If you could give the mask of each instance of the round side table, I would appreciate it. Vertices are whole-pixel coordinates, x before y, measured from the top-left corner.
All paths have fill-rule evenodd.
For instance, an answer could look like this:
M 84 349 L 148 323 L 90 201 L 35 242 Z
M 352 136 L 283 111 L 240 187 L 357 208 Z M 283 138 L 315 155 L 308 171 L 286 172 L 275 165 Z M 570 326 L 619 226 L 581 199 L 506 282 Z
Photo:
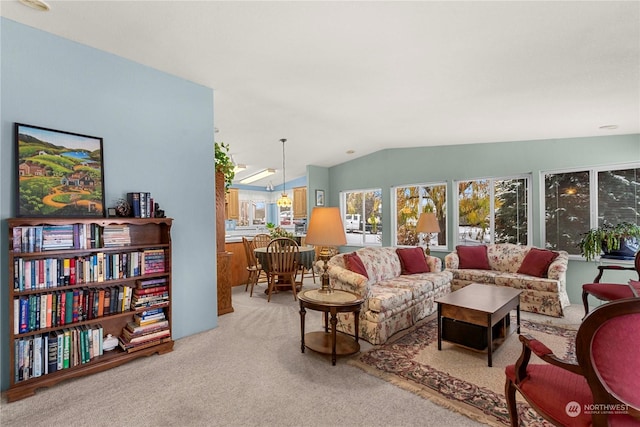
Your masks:
M 305 348 L 324 354 L 332 354 L 332 365 L 336 364 L 337 355 L 349 355 L 358 352 L 360 348 L 358 332 L 359 328 L 359 315 L 364 299 L 354 293 L 342 290 L 335 290 L 330 293 L 323 293 L 316 289 L 304 290 L 299 294 L 301 326 L 301 352 L 305 353 Z M 306 309 L 324 312 L 324 321 L 325 327 L 324 331 L 320 331 L 305 333 L 305 321 Z M 348 335 L 336 333 L 337 316 L 339 312 L 346 313 L 354 313 L 355 338 Z M 329 322 L 329 313 L 331 317 Z

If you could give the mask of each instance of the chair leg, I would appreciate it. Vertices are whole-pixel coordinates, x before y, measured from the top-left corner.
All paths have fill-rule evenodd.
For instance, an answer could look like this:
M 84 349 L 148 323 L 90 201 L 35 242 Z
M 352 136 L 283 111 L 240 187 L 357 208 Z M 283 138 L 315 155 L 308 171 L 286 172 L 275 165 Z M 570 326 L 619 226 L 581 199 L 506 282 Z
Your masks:
M 290 278 L 292 287 L 292 291 L 294 299 L 294 301 L 297 300 L 297 292 L 296 288 L 297 288 L 296 280 L 296 275 L 295 273 L 290 276 Z M 303 275 L 304 277 L 304 272 Z M 302 284 L 301 285 L 302 287 Z
M 257 280 L 259 276 L 259 271 L 253 271 L 250 273 L 251 279 L 251 284 L 250 293 L 250 297 L 252 297 L 253 292 L 255 284 L 257 284 Z
M 247 269 L 249 273 L 249 275 L 245 284 L 245 293 L 248 289 L 249 285 L 250 284 L 253 272 L 247 266 Z
M 311 271 L 312 271 L 313 283 L 316 284 L 315 268 L 313 267 L 312 266 Z
M 275 277 L 269 276 L 268 277 L 268 302 L 270 302 L 270 300 L 273 289 L 275 282 Z
M 587 316 L 589 312 L 588 297 L 589 294 L 585 291 L 583 289 L 582 295 L 582 299 L 585 312 L 583 319 Z
M 519 422 L 516 404 L 516 398 L 515 394 L 516 390 L 515 386 L 508 377 L 505 384 L 505 393 L 506 401 L 509 413 L 511 425 L 513 427 L 519 427 Z

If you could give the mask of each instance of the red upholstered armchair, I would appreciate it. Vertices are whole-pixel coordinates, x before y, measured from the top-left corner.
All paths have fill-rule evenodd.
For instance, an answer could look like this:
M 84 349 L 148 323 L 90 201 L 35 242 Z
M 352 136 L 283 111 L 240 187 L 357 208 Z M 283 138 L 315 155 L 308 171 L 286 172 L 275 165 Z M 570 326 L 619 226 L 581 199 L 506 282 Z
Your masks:
M 628 270 L 637 272 L 640 280 L 640 250 L 635 256 L 634 267 L 610 266 L 598 266 L 599 272 L 593 283 L 583 285 L 582 298 L 586 316 L 589 311 L 588 296 L 591 295 L 601 300 L 608 301 L 612 301 L 625 298 L 636 297 L 640 294 L 640 282 L 626 284 L 608 283 L 599 283 L 605 270 Z
M 559 359 L 542 343 L 530 337 L 520 336 L 523 346 L 523 351 L 515 365 L 506 366 L 505 394 L 512 427 L 519 426 L 515 395 L 516 389 L 538 413 L 553 424 L 561 426 L 640 426 L 640 297 L 615 301 L 598 307 L 587 316 L 577 332 L 576 343 L 577 364 Z M 547 364 L 529 364 L 532 351 Z

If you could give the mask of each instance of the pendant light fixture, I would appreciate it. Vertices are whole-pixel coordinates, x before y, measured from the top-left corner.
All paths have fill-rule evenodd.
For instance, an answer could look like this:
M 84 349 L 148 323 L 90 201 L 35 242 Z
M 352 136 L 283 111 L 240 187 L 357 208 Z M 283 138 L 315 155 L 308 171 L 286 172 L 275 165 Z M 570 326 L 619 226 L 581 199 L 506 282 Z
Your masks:
M 279 139 L 282 143 L 283 159 L 283 191 L 280 198 L 278 199 L 276 203 L 278 207 L 292 207 L 292 200 L 288 196 L 285 189 L 286 176 L 285 171 L 285 145 L 286 139 Z

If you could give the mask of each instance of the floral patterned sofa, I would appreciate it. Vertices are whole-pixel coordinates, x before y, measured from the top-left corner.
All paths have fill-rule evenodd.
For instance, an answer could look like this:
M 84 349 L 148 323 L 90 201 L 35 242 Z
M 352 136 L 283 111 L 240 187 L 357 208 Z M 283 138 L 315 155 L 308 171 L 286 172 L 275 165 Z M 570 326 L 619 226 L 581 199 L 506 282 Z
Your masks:
M 557 317 L 563 317 L 563 309 L 570 304 L 566 289 L 566 274 L 568 263 L 568 253 L 564 251 L 548 251 L 532 247 L 505 243 L 476 246 L 458 246 L 455 251 L 445 256 L 445 269 L 453 274 L 452 291 L 457 290 L 471 283 L 479 283 L 510 287 L 523 290 L 520 296 L 521 310 Z M 486 263 L 479 259 L 479 252 L 486 250 Z M 463 251 L 462 260 L 459 251 Z M 476 254 L 470 255 L 474 250 Z
M 450 292 L 451 272 L 442 270 L 442 260 L 436 257 L 426 256 L 426 263 L 429 271 L 413 274 L 402 274 L 407 272 L 395 247 L 366 247 L 349 254 L 343 253 L 332 257 L 328 262 L 328 271 L 331 285 L 336 288 L 351 291 L 365 298 L 359 320 L 359 337 L 375 345 L 385 343 L 389 337 L 399 331 L 407 328 L 436 311 L 435 299 Z M 354 335 L 353 313 L 339 313 L 337 330 Z M 348 258 L 356 253 L 367 271 L 362 271 L 365 275 L 353 271 L 347 268 Z M 425 256 L 421 248 L 408 248 L 417 249 L 424 261 Z

